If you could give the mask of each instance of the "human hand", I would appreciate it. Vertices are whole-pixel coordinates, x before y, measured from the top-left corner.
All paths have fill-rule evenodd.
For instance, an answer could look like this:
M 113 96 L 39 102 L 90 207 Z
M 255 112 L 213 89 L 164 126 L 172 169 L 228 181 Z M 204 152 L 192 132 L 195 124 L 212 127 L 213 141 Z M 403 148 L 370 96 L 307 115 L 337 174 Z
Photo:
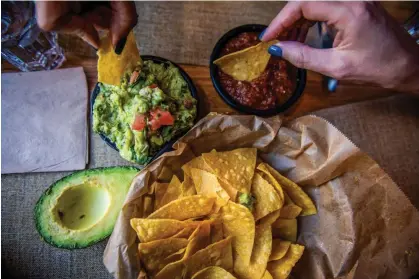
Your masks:
M 328 49 L 316 49 L 295 41 L 281 41 L 276 46 L 272 46 L 269 51 L 272 55 L 281 56 L 296 66 L 319 72 L 328 76 L 343 80 L 355 80 L 374 83 L 383 87 L 409 91 L 419 91 L 419 47 L 409 35 L 384 9 L 378 2 L 289 2 L 280 12 L 265 31 L 261 40 L 267 41 L 292 28 L 295 23 L 303 18 L 310 20 L 321 21 L 336 29 L 337 33 L 332 48 Z
M 46 31 L 58 31 L 77 35 L 95 48 L 99 48 L 99 39 L 98 30 L 110 30 L 112 43 L 114 47 L 115 53 L 120 54 L 125 46 L 126 38 L 130 31 L 137 24 L 137 15 L 134 2 L 128 1 L 115 1 L 87 2 L 77 1 L 73 2 L 69 1 L 36 1 L 36 11 L 37 21 L 40 28 Z

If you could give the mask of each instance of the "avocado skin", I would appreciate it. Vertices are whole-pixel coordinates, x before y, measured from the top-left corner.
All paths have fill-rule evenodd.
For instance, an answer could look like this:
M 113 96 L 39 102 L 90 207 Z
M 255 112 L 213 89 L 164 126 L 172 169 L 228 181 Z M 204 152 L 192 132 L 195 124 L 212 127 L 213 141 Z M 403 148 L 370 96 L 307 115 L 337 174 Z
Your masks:
M 40 235 L 41 239 L 49 244 L 58 248 L 67 249 L 69 250 L 85 248 L 101 241 L 109 237 L 113 230 L 113 226 L 109 229 L 104 231 L 97 235 L 97 238 L 87 241 L 83 243 L 78 243 L 64 242 L 56 240 L 49 234 L 48 229 L 44 226 L 41 218 L 42 214 L 42 206 L 44 202 L 51 198 L 51 196 L 53 193 L 53 189 L 57 187 L 64 188 L 67 183 L 72 181 L 74 178 L 96 176 L 113 173 L 117 174 L 119 172 L 126 172 L 133 171 L 133 177 L 141 170 L 135 167 L 125 166 L 119 166 L 117 167 L 106 167 L 77 171 L 66 176 L 58 180 L 45 190 L 45 191 L 41 196 L 35 206 L 34 211 L 35 226 Z

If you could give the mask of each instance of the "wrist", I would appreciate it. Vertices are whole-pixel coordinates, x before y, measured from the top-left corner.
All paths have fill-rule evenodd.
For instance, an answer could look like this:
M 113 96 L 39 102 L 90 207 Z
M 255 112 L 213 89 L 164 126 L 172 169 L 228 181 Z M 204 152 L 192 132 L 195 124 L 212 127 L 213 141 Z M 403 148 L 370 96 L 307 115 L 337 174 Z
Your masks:
M 399 66 L 395 68 L 395 73 L 397 73 L 395 79 L 390 88 L 400 91 L 406 92 L 417 93 L 419 94 L 419 55 L 414 54 L 410 53 L 403 57 Z M 419 45 L 418 47 L 418 54 L 419 52 Z

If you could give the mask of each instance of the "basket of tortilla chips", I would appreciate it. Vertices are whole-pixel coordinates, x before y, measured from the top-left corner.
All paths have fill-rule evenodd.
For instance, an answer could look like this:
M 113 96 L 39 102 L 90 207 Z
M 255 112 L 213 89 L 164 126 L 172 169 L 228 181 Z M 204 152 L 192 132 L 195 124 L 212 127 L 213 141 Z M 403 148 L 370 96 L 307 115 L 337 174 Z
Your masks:
M 389 255 L 403 254 L 410 248 L 409 263 L 418 263 L 417 248 L 419 241 L 414 237 L 419 225 L 419 214 L 397 186 L 373 160 L 364 154 L 334 127 L 320 118 L 305 116 L 283 126 L 281 118 L 262 119 L 254 116 L 230 116 L 210 114 L 200 122 L 174 145 L 174 151 L 165 154 L 148 166 L 135 178 L 104 254 L 104 264 L 116 278 L 286 278 L 292 273 L 293 278 L 354 278 L 352 274 L 373 278 L 401 278 L 416 271 L 416 266 L 399 262 L 384 267 L 381 263 L 389 261 Z

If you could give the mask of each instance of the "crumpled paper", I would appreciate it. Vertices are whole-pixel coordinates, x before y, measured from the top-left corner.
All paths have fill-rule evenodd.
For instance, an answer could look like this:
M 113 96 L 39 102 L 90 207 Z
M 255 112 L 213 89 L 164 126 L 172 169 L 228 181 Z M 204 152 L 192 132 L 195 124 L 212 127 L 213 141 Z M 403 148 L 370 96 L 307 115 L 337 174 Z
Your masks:
M 195 155 L 210 151 L 214 148 L 221 151 L 242 147 L 256 147 L 260 156 L 279 171 L 305 188 L 314 201 L 318 209 L 318 214 L 298 218 L 299 229 L 297 242 L 306 246 L 303 257 L 293 269 L 292 278 L 408 278 L 419 271 L 419 213 L 389 176 L 372 160 L 332 125 L 323 119 L 313 116 L 305 116 L 284 124 L 280 117 L 265 119 L 254 116 L 231 116 L 216 114 L 210 114 L 198 123 L 174 145 L 174 151 L 166 153 L 139 173 L 133 181 L 122 211 L 107 245 L 104 255 L 104 263 L 108 270 L 118 279 L 137 278 L 141 266 L 137 254 L 137 239 L 135 231 L 130 227 L 129 220 L 140 215 L 141 197 L 156 178 L 163 166 L 171 167 L 179 176 L 181 165 L 190 160 Z
M 88 94 L 86 78 L 82 67 L 56 70 L 22 73 L 8 73 L 2 74 L 2 107 L 1 111 L 2 133 L 2 149 L 1 154 L 2 160 L 1 173 L 45 172 L 52 171 L 64 171 L 84 169 L 88 160 L 88 136 L 87 132 Z

